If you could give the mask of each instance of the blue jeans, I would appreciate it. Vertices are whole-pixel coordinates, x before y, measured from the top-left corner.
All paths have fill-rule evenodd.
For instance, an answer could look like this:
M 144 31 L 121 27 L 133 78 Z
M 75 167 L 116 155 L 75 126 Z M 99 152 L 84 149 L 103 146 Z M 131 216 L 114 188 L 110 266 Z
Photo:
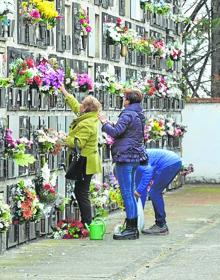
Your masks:
M 136 169 L 139 164 L 140 163 L 116 163 L 115 169 L 116 173 L 117 180 L 118 180 L 121 192 L 125 207 L 126 215 L 127 218 L 130 219 L 137 218 L 137 205 L 136 200 L 134 195 L 135 187 L 135 173 Z
M 182 166 L 181 161 L 163 169 L 157 169 L 152 179 L 153 183 L 149 191 L 149 193 L 153 206 L 155 214 L 155 222 L 158 226 L 162 226 L 167 223 L 166 222 L 166 216 L 164 203 L 163 194 L 162 194 L 164 189 L 170 184 L 180 170 Z M 142 199 L 142 203 L 146 204 L 145 203 L 146 195 L 145 193 Z

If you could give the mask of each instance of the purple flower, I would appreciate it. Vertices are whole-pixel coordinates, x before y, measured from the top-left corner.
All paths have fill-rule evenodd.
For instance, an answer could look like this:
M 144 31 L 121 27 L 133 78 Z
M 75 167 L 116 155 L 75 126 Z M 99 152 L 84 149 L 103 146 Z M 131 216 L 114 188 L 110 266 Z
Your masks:
M 45 89 L 45 85 L 47 90 L 51 90 L 56 94 L 61 85 L 64 81 L 64 73 L 63 69 L 60 69 L 60 68 L 56 70 L 52 68 L 51 64 L 46 61 L 47 60 L 42 60 L 38 66 L 37 65 L 37 69 L 41 72 L 41 75 L 43 83 L 44 91 Z

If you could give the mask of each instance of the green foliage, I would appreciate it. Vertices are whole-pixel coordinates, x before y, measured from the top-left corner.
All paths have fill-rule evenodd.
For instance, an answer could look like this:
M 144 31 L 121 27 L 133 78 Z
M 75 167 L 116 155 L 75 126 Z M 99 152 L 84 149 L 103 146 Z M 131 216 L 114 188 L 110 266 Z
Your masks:
M 19 153 L 14 154 L 13 158 L 17 164 L 17 165 L 21 166 L 25 167 L 23 166 L 29 166 L 27 165 L 32 164 L 36 161 L 35 160 L 34 156 L 33 156 L 29 154 L 25 154 L 21 152 L 17 152 Z

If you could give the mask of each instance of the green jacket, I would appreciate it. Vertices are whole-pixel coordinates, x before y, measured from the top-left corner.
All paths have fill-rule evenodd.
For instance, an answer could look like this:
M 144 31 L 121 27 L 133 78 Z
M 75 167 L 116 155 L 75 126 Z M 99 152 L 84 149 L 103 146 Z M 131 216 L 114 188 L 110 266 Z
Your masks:
M 74 139 L 77 138 L 79 147 L 81 150 L 81 155 L 87 158 L 86 170 L 86 174 L 93 174 L 102 172 L 101 163 L 98 151 L 98 128 L 99 124 L 98 117 L 98 112 L 91 112 L 85 113 L 81 115 L 79 113 L 80 108 L 80 104 L 72 94 L 68 94 L 65 99 L 67 103 L 70 107 L 73 112 L 77 115 L 77 118 L 71 123 L 69 133 L 66 139 L 66 143 L 69 148 L 69 153 L 74 145 Z

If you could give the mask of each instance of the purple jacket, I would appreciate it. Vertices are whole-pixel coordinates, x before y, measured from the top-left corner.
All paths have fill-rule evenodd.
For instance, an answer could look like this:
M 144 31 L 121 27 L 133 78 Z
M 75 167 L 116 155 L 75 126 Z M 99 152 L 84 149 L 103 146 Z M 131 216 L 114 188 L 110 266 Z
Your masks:
M 143 131 L 145 120 L 144 114 L 142 113 L 142 109 L 140 103 L 133 103 L 124 109 L 119 116 L 118 122 L 114 126 L 108 123 L 104 124 L 102 130 L 115 139 L 115 141 L 111 149 L 112 154 L 113 162 L 138 162 L 142 161 L 147 160 L 147 156 L 145 151 L 143 137 Z

